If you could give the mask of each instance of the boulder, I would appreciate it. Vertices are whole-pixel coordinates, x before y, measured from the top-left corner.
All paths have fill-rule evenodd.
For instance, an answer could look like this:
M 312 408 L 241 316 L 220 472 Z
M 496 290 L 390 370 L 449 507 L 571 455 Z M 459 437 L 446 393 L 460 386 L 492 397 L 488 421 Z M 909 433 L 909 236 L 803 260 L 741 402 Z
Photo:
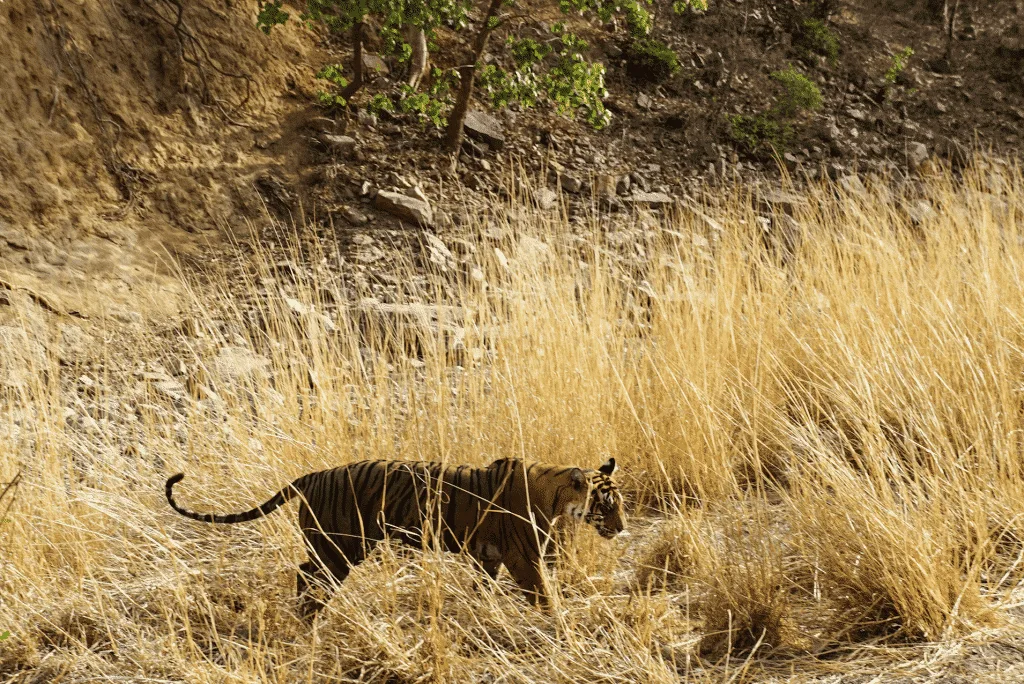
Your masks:
M 501 123 L 494 117 L 480 110 L 471 110 L 467 112 L 464 124 L 464 129 L 467 135 L 476 140 L 482 141 L 492 148 L 497 150 L 503 147 L 505 140 Z
M 389 70 L 385 62 L 379 56 L 364 51 L 362 54 L 362 63 L 365 76 L 372 78 L 377 75 L 389 75 Z
M 427 227 L 433 225 L 433 214 L 430 204 L 422 199 L 412 197 L 400 193 L 381 190 L 377 194 L 374 200 L 374 207 L 393 215 L 404 221 Z

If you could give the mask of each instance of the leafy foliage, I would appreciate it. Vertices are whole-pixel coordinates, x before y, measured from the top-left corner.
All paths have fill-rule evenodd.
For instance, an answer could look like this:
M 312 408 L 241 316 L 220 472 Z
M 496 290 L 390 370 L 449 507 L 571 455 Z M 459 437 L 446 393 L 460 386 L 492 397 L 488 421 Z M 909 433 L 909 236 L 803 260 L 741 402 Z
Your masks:
M 257 27 L 269 36 L 272 26 L 285 24 L 289 17 L 289 13 L 281 10 L 282 3 L 281 0 L 276 0 L 272 2 L 267 2 L 262 5 L 257 16 Z
M 802 22 L 798 40 L 800 45 L 807 53 L 820 54 L 827 58 L 830 63 L 835 63 L 838 57 L 839 45 L 838 35 L 826 25 L 824 21 L 814 18 L 809 18 Z
M 776 106 L 782 117 L 793 118 L 802 110 L 814 110 L 820 108 L 822 104 L 821 92 L 815 84 L 791 66 L 784 70 L 772 72 L 770 76 L 773 80 L 781 84 L 783 92 Z
M 627 25 L 630 36 L 634 38 L 642 38 L 648 35 L 652 28 L 652 18 L 650 13 L 645 9 L 641 3 L 637 2 L 626 5 L 625 9 Z
M 780 84 L 782 91 L 775 103 L 769 110 L 756 115 L 736 115 L 727 118 L 730 128 L 730 137 L 752 153 L 764 148 L 776 151 L 782 149 L 787 145 L 793 134 L 793 122 L 800 113 L 806 110 L 814 111 L 822 106 L 822 96 L 816 85 L 792 67 L 770 73 L 771 79 Z
M 343 66 L 338 64 L 331 64 L 325 66 L 316 73 L 316 78 L 327 81 L 331 88 L 330 90 L 321 90 L 317 92 L 317 98 L 319 103 L 323 106 L 328 108 L 339 107 L 344 107 L 347 103 L 344 97 L 333 91 L 338 90 L 342 90 L 347 86 L 349 82 L 343 75 Z
M 728 117 L 728 122 L 730 126 L 729 133 L 732 139 L 752 152 L 764 147 L 775 150 L 781 149 L 792 134 L 792 129 L 790 124 L 775 117 L 768 112 L 755 115 L 745 115 L 739 114 Z
M 678 14 L 682 14 L 688 11 L 698 11 L 702 12 L 707 10 L 708 6 L 707 0 L 675 0 L 673 3 L 673 11 Z
M 669 78 L 679 70 L 680 66 L 677 56 L 669 47 L 659 40 L 648 38 L 642 38 L 632 42 L 627 52 L 627 71 L 632 78 L 644 82 L 660 82 Z
M 559 115 L 571 115 L 579 110 L 590 125 L 600 128 L 610 122 L 610 114 L 601 103 L 607 93 L 604 87 L 605 68 L 600 64 L 587 62 L 582 55 L 588 44 L 573 34 L 566 31 L 561 24 L 555 24 L 551 30 L 557 40 L 553 42 L 556 47 L 530 39 L 509 38 L 506 43 L 516 68 L 508 72 L 494 65 L 485 66 L 481 71 L 480 84 L 489 95 L 493 107 L 502 108 L 514 102 L 526 107 L 533 107 L 546 100 Z M 550 64 L 546 71 L 540 67 L 546 62 Z
M 611 116 L 602 103 L 606 95 L 604 65 L 586 59 L 587 43 L 558 24 L 553 25 L 550 39 L 519 38 L 514 33 L 507 38 L 505 59 L 479 68 L 476 80 L 494 107 L 550 105 L 561 116 L 580 116 L 598 129 L 608 124 Z M 411 58 L 412 50 L 403 37 L 403 27 L 421 27 L 431 39 L 435 28 L 443 24 L 456 31 L 467 29 L 474 0 L 305 0 L 301 21 L 322 25 L 339 34 L 372 17 L 378 25 L 384 52 L 404 61 Z M 557 0 L 563 13 L 593 14 L 605 22 L 623 12 L 632 38 L 630 68 L 645 80 L 661 81 L 680 69 L 676 55 L 665 44 L 647 37 L 652 28 L 653 18 L 644 5 L 651 0 Z M 464 111 L 464 101 L 455 104 L 453 96 L 460 69 L 433 70 L 427 91 L 420 92 L 407 85 L 389 94 L 375 93 L 368 106 L 372 112 L 393 111 L 415 115 L 421 122 L 439 127 L 447 125 L 450 111 Z M 330 85 L 316 96 L 322 105 L 333 108 L 348 105 L 346 97 L 351 97 L 362 81 L 349 84 L 340 65 L 328 65 L 316 74 Z M 273 26 L 287 23 L 290 14 L 281 10 L 282 0 L 262 2 L 257 19 L 258 27 L 268 35 Z M 503 16 L 489 16 L 486 26 L 475 26 L 476 39 L 486 41 L 489 33 L 503 24 Z M 706 8 L 705 0 L 680 0 L 674 4 L 677 11 Z M 516 0 L 505 0 L 505 5 L 514 5 Z
M 908 46 L 892 56 L 890 68 L 885 72 L 884 79 L 887 84 L 893 85 L 904 71 L 910 57 L 914 55 L 914 50 Z

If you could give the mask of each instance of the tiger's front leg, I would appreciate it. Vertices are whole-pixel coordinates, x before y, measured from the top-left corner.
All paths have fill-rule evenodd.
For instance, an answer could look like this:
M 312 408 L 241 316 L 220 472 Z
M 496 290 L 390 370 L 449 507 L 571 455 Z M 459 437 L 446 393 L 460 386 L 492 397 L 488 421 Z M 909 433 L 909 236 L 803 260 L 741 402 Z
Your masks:
M 549 608 L 549 599 L 546 592 L 543 576 L 540 565 L 542 559 L 531 560 L 520 558 L 506 558 L 505 563 L 512 578 L 523 591 L 528 601 L 533 605 L 538 605 L 543 608 Z

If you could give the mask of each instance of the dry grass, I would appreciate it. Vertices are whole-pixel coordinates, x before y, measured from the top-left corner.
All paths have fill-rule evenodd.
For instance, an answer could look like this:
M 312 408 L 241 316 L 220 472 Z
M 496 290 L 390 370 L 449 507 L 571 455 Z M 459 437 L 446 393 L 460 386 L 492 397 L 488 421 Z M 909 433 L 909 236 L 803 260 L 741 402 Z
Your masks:
M 416 681 L 577 682 L 835 680 L 853 674 L 926 680 L 953 675 L 1007 682 L 1024 671 L 1019 611 L 1024 550 L 1024 182 L 1018 169 L 985 162 L 959 181 L 940 176 L 917 189 L 936 211 L 917 226 L 904 212 L 905 196 L 881 184 L 862 193 L 829 187 L 808 190 L 807 203 L 774 224 L 800 226 L 793 249 L 769 237 L 740 189 L 658 225 L 640 218 L 626 231 L 595 223 L 573 231 L 561 217 L 499 212 L 481 219 L 480 236 L 468 240 L 486 282 L 421 270 L 400 280 L 402 302 L 426 304 L 415 317 L 369 313 L 330 301 L 346 301 L 328 268 L 316 267 L 287 284 L 268 253 L 246 256 L 243 278 L 189 279 L 197 315 L 186 338 L 155 326 L 131 343 L 107 330 L 112 339 L 94 368 L 60 367 L 51 353 L 10 355 L 6 363 L 29 380 L 5 392 L 0 427 L 0 483 L 23 476 L 0 504 L 0 682 L 131 681 L 245 682 Z M 531 609 L 504 576 L 493 584 L 454 555 L 383 547 L 353 573 L 312 628 L 295 617 L 294 569 L 301 551 L 293 510 L 232 528 L 209 527 L 180 518 L 163 501 L 163 478 L 183 469 L 178 495 L 187 507 L 223 511 L 246 508 L 306 471 L 370 456 L 484 464 L 503 454 L 594 467 L 613 455 L 634 508 L 630 536 L 608 542 L 583 529 L 557 565 L 558 592 L 551 614 Z M 145 382 L 146 366 L 174 354 L 190 368 L 184 392 Z M 48 348 L 55 332 L 27 318 L 20 326 Z M 331 262 L 325 245 L 305 246 L 297 261 Z M 508 223 L 512 237 L 497 242 L 484 223 Z M 270 360 L 242 370 L 246 349 Z

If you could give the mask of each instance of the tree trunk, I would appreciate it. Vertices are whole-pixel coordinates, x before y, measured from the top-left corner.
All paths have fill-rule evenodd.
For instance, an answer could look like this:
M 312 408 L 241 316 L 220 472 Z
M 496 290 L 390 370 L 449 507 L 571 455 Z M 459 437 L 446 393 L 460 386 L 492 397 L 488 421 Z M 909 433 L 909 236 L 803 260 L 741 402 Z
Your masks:
M 412 52 L 406 84 L 415 90 L 427 72 L 429 55 L 424 28 L 409 26 L 403 28 L 404 37 L 411 47 Z
M 352 27 L 352 38 L 354 46 L 353 61 L 352 67 L 353 71 L 353 80 L 341 91 L 341 96 L 347 101 L 360 90 L 363 84 L 363 65 L 362 54 L 364 30 L 364 22 L 358 21 Z
M 461 147 L 464 131 L 464 124 L 470 101 L 472 97 L 476 66 L 480 59 L 486 46 L 489 36 L 493 29 L 491 22 L 500 8 L 503 0 L 490 0 L 489 7 L 476 36 L 470 63 L 458 67 L 460 78 L 460 85 L 457 98 L 448 122 L 445 141 L 445 151 L 449 153 L 457 153 Z

